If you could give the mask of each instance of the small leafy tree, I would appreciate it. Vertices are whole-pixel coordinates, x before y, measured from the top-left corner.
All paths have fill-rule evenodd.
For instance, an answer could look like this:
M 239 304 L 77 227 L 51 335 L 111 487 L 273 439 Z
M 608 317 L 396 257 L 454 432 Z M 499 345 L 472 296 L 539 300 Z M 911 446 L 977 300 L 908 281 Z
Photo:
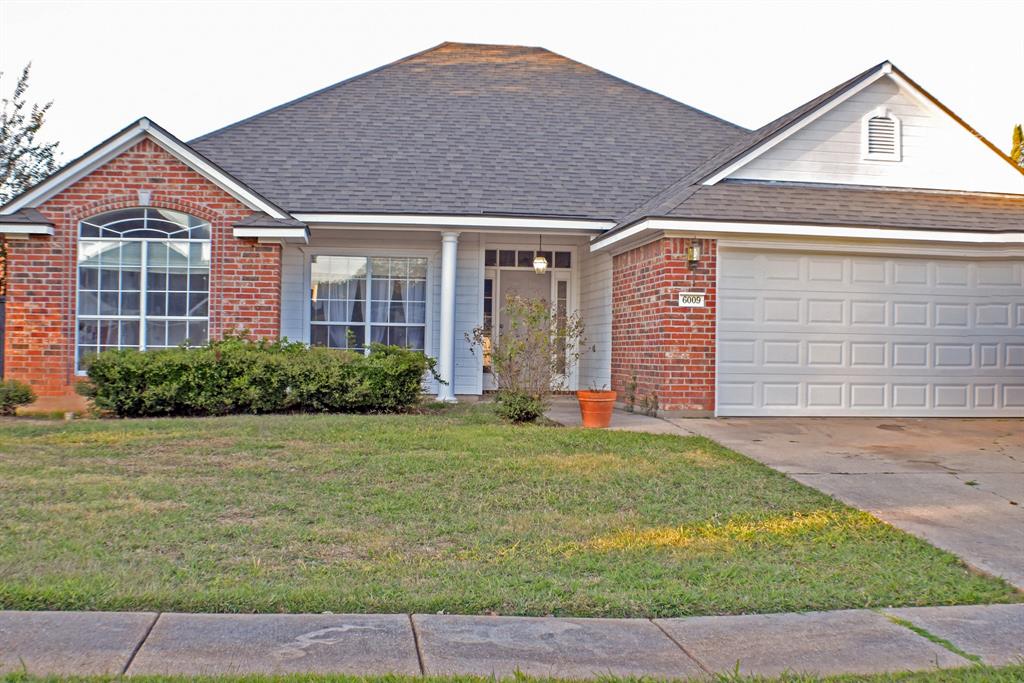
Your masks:
M 14 89 L 13 96 L 0 99 L 0 204 L 3 204 L 45 178 L 57 169 L 56 155 L 57 142 L 45 143 L 36 140 L 53 102 L 42 104 L 29 104 L 26 100 L 31 64 L 24 67 Z
M 465 337 L 473 350 L 489 348 L 491 365 L 498 391 L 498 411 L 512 421 L 520 422 L 531 421 L 542 415 L 552 392 L 564 388 L 567 374 L 579 359 L 583 336 L 583 325 L 578 313 L 569 314 L 554 310 L 546 300 L 509 296 L 502 310 L 502 326 L 498 339 L 492 339 L 485 328 L 478 327 Z
M 1011 159 L 1019 166 L 1024 168 L 1024 129 L 1021 124 L 1017 124 L 1013 129 L 1012 144 L 1010 155 Z

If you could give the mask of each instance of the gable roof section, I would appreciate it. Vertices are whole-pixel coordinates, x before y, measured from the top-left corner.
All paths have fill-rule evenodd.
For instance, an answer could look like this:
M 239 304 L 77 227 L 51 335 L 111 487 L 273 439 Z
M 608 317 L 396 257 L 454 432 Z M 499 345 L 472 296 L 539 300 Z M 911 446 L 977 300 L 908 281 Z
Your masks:
M 733 149 L 727 149 L 714 157 L 702 171 L 700 181 L 704 184 L 715 184 L 746 163 L 785 139 L 790 135 L 881 78 L 889 76 L 901 87 L 940 110 L 1000 157 L 1019 173 L 1024 174 L 1024 169 L 1018 166 L 1005 154 L 957 115 L 890 62 L 886 61 L 863 72 L 755 131 L 745 144 L 740 143 Z
M 884 76 L 892 76 L 951 117 L 1020 173 L 1024 173 L 1002 152 L 949 109 L 887 61 L 870 68 L 734 142 L 709 158 L 705 162 L 626 214 L 614 228 L 596 240 L 600 243 L 646 218 L 665 218 L 774 223 L 793 223 L 996 232 L 1021 232 L 1024 228 L 1024 196 L 897 189 L 884 187 L 832 185 L 724 179 L 732 170 L 795 130 Z
M 740 137 L 732 144 L 718 151 L 690 172 L 634 208 L 621 219 L 617 228 L 626 226 L 646 216 L 662 216 L 696 192 L 700 182 L 737 159 L 753 151 L 814 111 L 838 99 L 855 88 L 868 85 L 871 77 L 882 69 L 887 61 L 866 70 L 752 132 Z
M 614 219 L 748 133 L 740 127 L 541 48 L 444 43 L 193 140 L 192 145 L 246 183 L 295 213 L 492 215 Z
M 137 144 L 148 137 L 169 153 L 253 210 L 263 212 L 275 218 L 286 219 L 290 216 L 282 209 L 245 185 L 230 174 L 149 119 L 143 117 L 124 128 L 10 201 L 0 208 L 0 215 L 7 216 L 16 215 L 29 209 L 33 209 L 86 175 Z

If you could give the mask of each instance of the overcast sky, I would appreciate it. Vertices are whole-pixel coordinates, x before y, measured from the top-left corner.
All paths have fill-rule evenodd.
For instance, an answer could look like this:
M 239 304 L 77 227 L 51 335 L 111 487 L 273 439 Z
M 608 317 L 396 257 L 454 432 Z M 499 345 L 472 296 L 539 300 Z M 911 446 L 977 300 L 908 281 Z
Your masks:
M 1016 2 L 725 2 L 345 2 L 338 0 L 163 1 L 159 0 L 90 1 L 0 0 L 0 88 L 7 97 L 18 69 L 33 61 L 32 97 L 55 100 L 46 134 L 60 141 L 65 162 L 144 114 L 186 140 L 293 98 L 444 41 L 520 44 L 545 47 L 747 127 L 756 127 L 872 65 L 888 58 L 1004 150 L 1008 150 L 1012 125 L 1024 120 L 1024 3 Z

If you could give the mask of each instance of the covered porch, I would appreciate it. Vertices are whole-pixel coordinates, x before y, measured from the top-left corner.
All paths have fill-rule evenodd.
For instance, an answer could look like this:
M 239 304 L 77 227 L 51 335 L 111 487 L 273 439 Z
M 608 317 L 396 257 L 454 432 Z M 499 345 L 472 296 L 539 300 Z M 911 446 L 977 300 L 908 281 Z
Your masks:
M 580 362 L 567 377 L 568 389 L 606 386 L 610 383 L 611 335 L 611 258 L 606 253 L 590 254 L 589 241 L 606 227 L 594 221 L 484 217 L 479 218 L 409 217 L 369 217 L 301 215 L 297 217 L 310 226 L 308 240 L 282 243 L 281 280 L 281 336 L 315 345 L 361 350 L 378 341 L 421 350 L 437 359 L 440 382 L 431 381 L 428 389 L 443 401 L 457 401 L 459 396 L 476 396 L 496 387 L 479 349 L 474 353 L 465 337 L 480 325 L 496 340 L 503 327 L 503 302 L 511 295 L 545 299 L 560 310 L 580 313 L 585 327 L 586 344 Z M 535 266 L 537 258 L 544 259 L 544 267 Z

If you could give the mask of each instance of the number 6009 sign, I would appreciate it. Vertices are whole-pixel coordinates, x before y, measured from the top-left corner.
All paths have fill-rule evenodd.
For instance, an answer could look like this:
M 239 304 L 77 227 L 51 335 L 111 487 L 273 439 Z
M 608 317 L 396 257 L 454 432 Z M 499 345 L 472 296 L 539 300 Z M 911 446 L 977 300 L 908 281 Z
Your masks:
M 680 292 L 678 295 L 678 305 L 682 307 L 705 307 L 705 293 L 701 292 Z

